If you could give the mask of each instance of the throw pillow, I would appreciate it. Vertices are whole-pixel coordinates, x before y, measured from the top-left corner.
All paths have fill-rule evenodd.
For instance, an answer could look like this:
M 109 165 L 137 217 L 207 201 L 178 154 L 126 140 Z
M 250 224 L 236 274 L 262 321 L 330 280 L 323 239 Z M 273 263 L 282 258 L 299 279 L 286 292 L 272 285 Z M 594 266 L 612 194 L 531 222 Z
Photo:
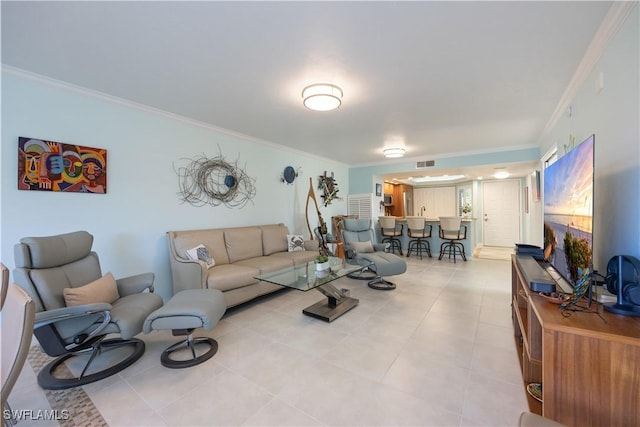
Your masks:
M 207 266 L 207 268 L 211 268 L 215 265 L 215 261 L 206 247 L 202 244 L 201 244 L 193 248 L 187 250 L 186 252 L 189 258 L 193 260 L 200 260 L 204 262 Z
M 121 297 L 118 292 L 116 281 L 110 272 L 102 277 L 88 284 L 79 287 L 63 289 L 63 295 L 66 306 L 75 306 L 96 303 L 112 303 Z
M 374 252 L 374 249 L 372 244 L 369 240 L 365 242 L 350 242 L 349 245 L 358 253 L 370 253 Z
M 288 250 L 289 252 L 298 251 L 305 251 L 304 243 L 304 239 L 302 235 L 292 235 L 288 234 L 287 237 L 288 246 Z

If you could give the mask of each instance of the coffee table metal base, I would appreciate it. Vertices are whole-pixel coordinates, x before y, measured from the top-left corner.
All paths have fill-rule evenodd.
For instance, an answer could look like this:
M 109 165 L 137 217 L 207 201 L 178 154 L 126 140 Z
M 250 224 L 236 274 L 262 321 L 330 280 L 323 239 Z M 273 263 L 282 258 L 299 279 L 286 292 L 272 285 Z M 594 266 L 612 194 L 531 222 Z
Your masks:
M 345 289 L 340 290 L 330 284 L 326 284 L 315 288 L 327 297 L 327 300 L 320 301 L 302 310 L 304 314 L 329 322 L 334 320 L 355 307 L 359 304 L 359 300 L 349 296 L 349 291 Z

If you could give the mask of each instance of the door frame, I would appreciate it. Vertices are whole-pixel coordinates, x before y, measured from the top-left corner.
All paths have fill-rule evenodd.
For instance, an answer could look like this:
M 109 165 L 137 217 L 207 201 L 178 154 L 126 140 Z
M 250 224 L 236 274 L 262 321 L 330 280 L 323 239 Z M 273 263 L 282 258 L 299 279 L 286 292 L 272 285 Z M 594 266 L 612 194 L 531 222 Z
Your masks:
M 523 230 L 522 229 L 523 220 L 522 197 L 522 180 L 518 178 L 508 178 L 502 179 L 483 180 L 481 183 L 482 200 L 481 215 L 479 219 L 481 223 L 480 227 L 482 231 L 482 246 L 486 246 L 485 221 L 485 209 L 484 204 L 486 199 L 485 196 L 485 183 L 498 183 L 510 181 L 515 181 L 518 185 L 518 199 L 516 202 L 518 214 L 518 235 L 514 243 L 522 241 Z

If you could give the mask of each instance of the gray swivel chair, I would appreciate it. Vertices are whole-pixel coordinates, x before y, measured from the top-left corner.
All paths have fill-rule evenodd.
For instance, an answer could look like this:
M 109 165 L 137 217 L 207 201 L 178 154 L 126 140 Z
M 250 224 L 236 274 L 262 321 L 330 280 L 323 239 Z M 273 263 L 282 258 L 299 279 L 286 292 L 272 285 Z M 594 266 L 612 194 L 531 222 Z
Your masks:
M 55 236 L 22 238 L 14 248 L 15 262 L 14 281 L 28 292 L 36 304 L 35 328 L 34 333 L 43 351 L 55 358 L 38 373 L 38 383 L 44 389 L 64 389 L 78 386 L 101 380 L 126 368 L 142 356 L 145 348 L 144 342 L 133 337 L 142 331 L 145 317 L 163 304 L 162 298 L 153 293 L 154 273 L 146 273 L 116 280 L 109 273 L 103 277 L 98 257 L 92 250 L 93 236 L 84 230 Z M 68 360 L 77 357 L 80 364 L 87 359 L 79 375 L 74 378 L 56 376 L 56 368 Z M 103 352 L 111 349 L 119 357 L 106 367 L 92 368 L 92 362 Z M 74 295 L 75 301 L 67 306 L 70 294 Z M 108 334 L 116 334 L 120 337 L 105 339 Z
M 377 244 L 370 219 L 347 219 L 343 219 L 342 236 L 347 262 L 365 267 L 363 271 L 348 276 L 357 279 L 369 280 L 368 286 L 377 290 L 391 290 L 396 288 L 395 284 L 384 279 L 383 277 L 402 274 L 407 270 L 407 264 L 403 259 L 393 254 L 385 252 L 386 244 Z
M 0 331 L 2 347 L 1 358 L 1 402 L 3 413 L 2 419 L 10 425 L 14 425 L 17 420 L 13 419 L 8 401 L 8 397 L 16 382 L 25 363 L 30 346 L 34 323 L 35 311 L 35 304 L 31 297 L 22 289 L 14 284 L 10 284 L 7 288 L 5 303 L 2 309 L 2 327 Z
M 464 261 L 467 261 L 465 250 L 462 241 L 466 239 L 467 231 L 467 226 L 461 226 L 461 217 L 440 217 L 439 236 L 443 241 L 441 245 L 439 257 L 440 261 L 446 253 L 450 259 L 452 254 L 453 256 L 454 263 L 456 263 L 456 255 L 460 255 Z

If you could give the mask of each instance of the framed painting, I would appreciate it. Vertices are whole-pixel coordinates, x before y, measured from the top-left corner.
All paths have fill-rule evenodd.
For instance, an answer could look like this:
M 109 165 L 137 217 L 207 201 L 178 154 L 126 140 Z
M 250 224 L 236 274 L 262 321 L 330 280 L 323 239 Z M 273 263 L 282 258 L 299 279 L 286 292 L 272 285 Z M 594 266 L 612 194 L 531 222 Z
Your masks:
M 28 190 L 62 192 L 74 192 L 103 194 L 107 193 L 107 150 L 38 139 L 19 137 L 18 162 L 18 190 Z
M 375 193 L 378 197 L 382 196 L 382 184 L 378 183 L 376 183 L 375 189 Z

